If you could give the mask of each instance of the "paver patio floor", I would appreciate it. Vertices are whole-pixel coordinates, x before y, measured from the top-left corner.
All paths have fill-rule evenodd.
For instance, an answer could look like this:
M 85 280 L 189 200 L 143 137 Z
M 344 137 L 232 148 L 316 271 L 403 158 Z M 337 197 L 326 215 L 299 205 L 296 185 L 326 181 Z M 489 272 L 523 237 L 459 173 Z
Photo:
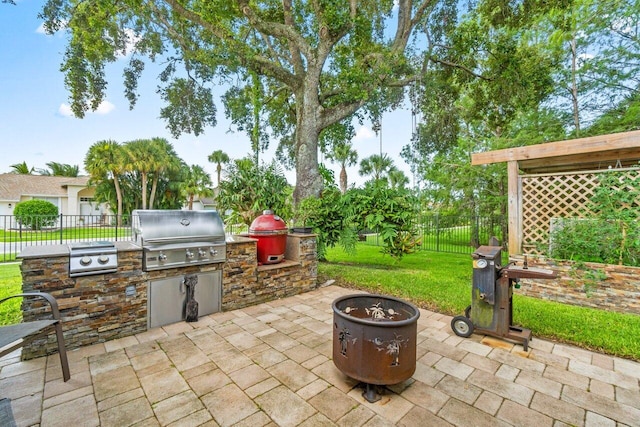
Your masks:
M 21 362 L 17 352 L 0 359 L 0 397 L 9 397 L 17 426 L 211 426 L 536 426 L 640 426 L 640 364 L 533 337 L 528 353 L 520 346 L 476 334 L 466 340 L 452 334 L 449 317 L 421 309 L 418 330 L 416 371 L 411 379 L 389 388 L 377 403 L 366 402 L 356 382 L 343 375 L 332 363 L 332 300 L 354 291 L 329 285 L 304 294 L 247 308 L 205 316 L 195 323 L 182 322 L 151 330 L 135 336 L 70 351 L 71 381 L 63 382 L 57 355 Z

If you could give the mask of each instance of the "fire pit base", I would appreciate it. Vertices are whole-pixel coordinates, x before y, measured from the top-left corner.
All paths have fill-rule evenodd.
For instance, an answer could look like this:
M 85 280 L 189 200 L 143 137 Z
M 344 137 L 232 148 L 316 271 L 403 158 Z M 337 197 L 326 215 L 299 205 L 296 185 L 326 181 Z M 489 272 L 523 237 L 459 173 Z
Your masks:
M 335 300 L 332 305 L 334 313 L 333 354 L 333 361 L 336 367 L 346 375 L 366 385 L 365 398 L 375 399 L 375 391 L 371 391 L 371 385 L 392 385 L 406 380 L 412 376 L 416 367 L 416 351 L 417 321 L 420 314 L 418 309 L 410 303 L 388 296 L 365 294 L 343 296 Z
M 362 396 L 370 403 L 375 403 L 381 399 L 381 394 L 384 394 L 385 387 L 366 383 L 361 383 L 358 385 L 364 387 L 364 391 L 362 392 Z

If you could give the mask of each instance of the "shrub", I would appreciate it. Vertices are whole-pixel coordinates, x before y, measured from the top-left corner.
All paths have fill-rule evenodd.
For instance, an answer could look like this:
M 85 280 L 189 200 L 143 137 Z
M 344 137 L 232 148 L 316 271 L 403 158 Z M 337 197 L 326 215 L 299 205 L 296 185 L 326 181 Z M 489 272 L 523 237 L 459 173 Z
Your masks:
M 336 244 L 341 244 L 344 249 L 348 251 L 354 251 L 356 238 L 355 233 L 348 220 L 348 212 L 345 205 L 343 196 L 338 188 L 333 187 L 326 187 L 319 198 L 310 197 L 302 201 L 297 212 L 298 218 L 300 225 L 310 226 L 318 236 L 317 239 L 317 251 L 318 259 L 322 261 L 326 260 L 326 252 L 327 248 L 336 246 Z
M 636 266 L 640 265 L 640 232 L 638 208 L 640 176 L 637 171 L 613 171 L 601 174 L 599 178 L 599 184 L 590 200 L 589 211 L 582 215 L 589 219 L 574 218 L 557 219 L 552 224 L 550 239 L 550 255 L 555 258 L 579 261 Z
M 353 223 L 358 225 L 360 229 L 376 230 L 383 242 L 382 252 L 399 260 L 406 254 L 412 253 L 420 243 L 417 234 L 416 223 L 418 208 L 417 201 L 408 190 L 389 188 L 374 182 L 363 189 L 355 189 L 347 192 L 345 205 L 350 207 Z
M 54 225 L 58 218 L 58 208 L 50 202 L 43 200 L 32 200 L 21 202 L 16 205 L 14 212 L 16 219 L 22 226 L 27 227 L 33 230 L 39 230 L 44 227 L 48 227 Z

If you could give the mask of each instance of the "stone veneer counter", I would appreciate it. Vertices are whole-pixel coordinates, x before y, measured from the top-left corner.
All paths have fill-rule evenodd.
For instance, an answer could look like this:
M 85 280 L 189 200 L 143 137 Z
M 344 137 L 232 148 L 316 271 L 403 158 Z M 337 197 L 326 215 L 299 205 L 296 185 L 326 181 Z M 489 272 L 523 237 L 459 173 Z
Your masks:
M 289 234 L 287 238 L 286 263 L 259 267 L 257 260 L 257 240 L 244 236 L 228 236 L 226 240 L 227 260 L 222 263 L 181 267 L 145 272 L 142 268 L 143 248 L 131 242 L 114 242 L 118 252 L 118 270 L 114 273 L 69 277 L 69 246 L 64 244 L 28 246 L 20 254 L 23 292 L 33 292 L 38 291 L 50 293 L 57 299 L 61 313 L 66 345 L 69 349 L 133 335 L 147 330 L 147 290 L 150 281 L 182 275 L 204 273 L 222 269 L 221 311 L 240 308 L 308 291 L 317 288 L 317 269 L 316 236 L 312 234 Z M 27 359 L 53 353 L 57 349 L 54 334 L 41 340 L 37 340 L 23 349 L 23 358 Z M 48 317 L 38 300 L 26 300 L 23 306 L 24 321 L 29 321 Z

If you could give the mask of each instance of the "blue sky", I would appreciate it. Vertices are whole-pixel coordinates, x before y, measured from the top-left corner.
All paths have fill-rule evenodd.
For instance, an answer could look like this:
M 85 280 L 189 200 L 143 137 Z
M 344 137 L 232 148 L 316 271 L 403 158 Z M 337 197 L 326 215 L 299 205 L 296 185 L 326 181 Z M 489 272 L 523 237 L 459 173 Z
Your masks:
M 177 153 L 186 163 L 202 165 L 215 181 L 215 165 L 208 162 L 207 155 L 218 149 L 225 151 L 232 159 L 243 157 L 250 152 L 250 140 L 242 133 L 230 133 L 221 102 L 217 102 L 218 124 L 215 128 L 208 128 L 199 137 L 184 135 L 177 139 L 172 137 L 159 117 L 162 102 L 156 92 L 156 72 L 146 72 L 140 86 L 140 99 L 132 112 L 123 94 L 121 71 L 123 64 L 115 64 L 107 70 L 108 89 L 106 101 L 97 112 L 88 113 L 82 120 L 69 115 L 68 93 L 64 86 L 64 76 L 60 68 L 66 45 L 66 35 L 62 33 L 47 37 L 41 30 L 41 22 L 37 17 L 45 1 L 19 0 L 16 6 L 0 3 L 0 83 L 0 139 L 2 150 L 0 173 L 10 172 L 12 164 L 26 162 L 29 167 L 46 168 L 46 162 L 55 162 L 83 166 L 84 157 L 89 147 L 97 141 L 108 139 L 123 142 L 143 138 L 162 137 L 171 142 Z M 411 135 L 411 117 L 408 109 L 385 114 L 382 120 L 382 148 L 406 174 L 413 183 L 408 167 L 399 156 L 400 149 L 408 143 Z M 370 130 L 370 123 L 362 127 L 356 124 L 357 134 L 353 144 L 360 159 L 380 152 L 380 138 Z M 349 182 L 359 184 L 363 182 L 356 166 L 348 169 Z M 288 171 L 286 177 L 295 185 L 295 171 Z M 262 158 L 269 160 L 275 147 L 276 143 Z M 337 165 L 326 163 L 336 174 L 337 179 L 339 171 Z

